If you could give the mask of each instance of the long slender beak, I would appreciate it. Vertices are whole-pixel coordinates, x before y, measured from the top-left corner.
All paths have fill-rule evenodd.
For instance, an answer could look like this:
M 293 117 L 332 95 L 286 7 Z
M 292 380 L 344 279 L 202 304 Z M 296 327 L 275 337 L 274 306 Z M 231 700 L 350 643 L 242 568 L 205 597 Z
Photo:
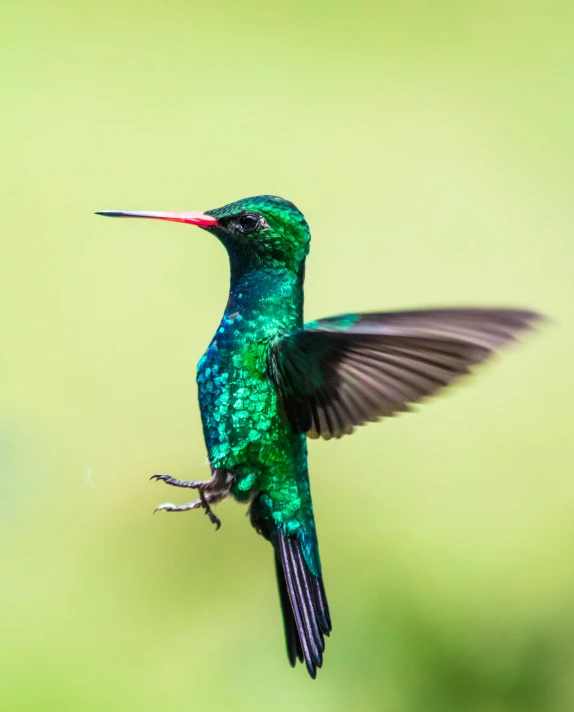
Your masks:
M 112 217 L 143 218 L 184 223 L 198 226 L 202 228 L 208 228 L 217 226 L 218 222 L 216 218 L 203 213 L 181 212 L 160 212 L 138 211 L 115 211 L 99 211 L 94 214 Z

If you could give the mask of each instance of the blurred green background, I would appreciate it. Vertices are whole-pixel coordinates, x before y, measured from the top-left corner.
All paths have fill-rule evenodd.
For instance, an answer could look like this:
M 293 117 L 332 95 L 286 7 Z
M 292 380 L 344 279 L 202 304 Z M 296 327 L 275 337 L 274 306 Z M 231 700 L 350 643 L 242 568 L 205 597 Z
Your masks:
M 574 700 L 574 464 L 572 439 L 574 266 L 574 7 L 571 2 L 292 2 L 24 1 L 0 9 L 1 98 L 0 421 L 0 710 L 74 712 L 178 709 L 241 710 L 374 710 L 384 712 L 571 712 Z M 150 516 L 156 504 L 179 495 L 147 479 L 158 470 L 189 479 L 206 477 L 194 369 L 222 314 L 229 280 L 222 246 L 199 230 L 169 224 L 104 220 L 91 215 L 97 209 L 203 210 L 261 192 L 293 199 L 313 226 L 313 249 L 308 262 L 306 304 L 309 319 L 354 310 L 469 304 L 527 306 L 548 313 L 556 322 L 417 414 L 370 426 L 339 442 L 310 442 L 312 482 L 334 632 L 317 682 L 287 666 L 270 548 L 250 530 L 243 507 L 228 501 L 217 509 L 224 525 L 218 534 L 201 514 Z

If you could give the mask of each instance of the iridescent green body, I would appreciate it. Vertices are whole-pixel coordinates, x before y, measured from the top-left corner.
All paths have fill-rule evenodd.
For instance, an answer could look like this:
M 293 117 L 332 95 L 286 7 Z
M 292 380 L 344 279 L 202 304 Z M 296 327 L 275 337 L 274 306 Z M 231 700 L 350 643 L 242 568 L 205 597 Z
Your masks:
M 222 238 L 230 257 L 230 295 L 221 323 L 198 367 L 197 377 L 200 407 L 209 459 L 213 469 L 221 468 L 235 473 L 230 493 L 239 501 L 252 501 L 252 519 L 267 537 L 273 540 L 279 527 L 285 534 L 298 536 L 308 566 L 315 575 L 321 573 L 308 476 L 306 436 L 295 432 L 280 406 L 276 386 L 269 377 L 268 360 L 271 345 L 286 334 L 302 328 L 304 265 L 310 238 L 308 227 L 299 211 L 287 201 L 266 197 L 265 202 L 261 199 L 252 199 L 208 213 L 220 219 L 230 210 L 257 210 L 275 230 L 280 241 L 280 254 L 267 244 L 258 254 L 251 240 L 247 245 Z
M 308 565 L 314 573 L 319 574 L 319 562 L 315 535 L 307 466 L 306 435 L 294 433 L 292 426 L 281 413 L 275 384 L 269 379 L 267 366 L 270 345 L 283 334 L 302 327 L 302 284 L 297 275 L 287 269 L 278 269 L 244 275 L 237 280 L 218 330 L 198 366 L 197 380 L 204 433 L 211 467 L 233 471 L 235 476 L 230 490 L 238 501 L 253 500 L 257 493 L 262 493 L 254 505 L 257 509 L 257 519 L 266 522 L 265 530 L 272 539 L 277 527 L 282 526 L 286 534 L 299 534 Z

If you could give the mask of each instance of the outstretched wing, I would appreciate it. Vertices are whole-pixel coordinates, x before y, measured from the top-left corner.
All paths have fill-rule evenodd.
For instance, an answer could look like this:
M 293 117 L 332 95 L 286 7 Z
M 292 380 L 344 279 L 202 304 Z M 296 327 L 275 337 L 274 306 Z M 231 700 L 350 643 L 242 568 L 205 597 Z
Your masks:
M 522 310 L 478 308 L 459 308 L 336 316 L 310 323 L 275 343 L 270 351 L 269 372 L 276 385 L 286 414 L 297 432 L 328 439 L 351 433 L 354 426 L 409 410 L 408 405 L 434 393 L 469 371 L 469 367 L 486 360 L 491 354 L 512 341 L 542 318 L 538 313 Z

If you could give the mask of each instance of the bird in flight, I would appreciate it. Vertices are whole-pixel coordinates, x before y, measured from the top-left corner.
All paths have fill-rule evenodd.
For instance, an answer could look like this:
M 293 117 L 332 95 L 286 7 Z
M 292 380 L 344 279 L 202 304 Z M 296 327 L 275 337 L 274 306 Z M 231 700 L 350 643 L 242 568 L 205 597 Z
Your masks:
M 222 320 L 198 365 L 197 378 L 200 409 L 212 478 L 205 481 L 184 481 L 162 473 L 153 477 L 169 485 L 198 491 L 198 500 L 183 505 L 163 504 L 158 508 L 173 513 L 202 508 L 218 529 L 221 524 L 211 508 L 228 496 L 248 505 L 251 524 L 272 545 L 289 662 L 303 661 L 312 679 L 322 665 L 325 641 L 332 628 L 322 574 L 308 473 L 306 438 L 338 438 L 351 433 L 355 427 L 409 410 L 410 405 L 444 388 L 539 321 L 541 317 L 533 311 L 501 308 L 448 308 L 375 313 L 351 313 L 303 323 L 305 261 L 310 247 L 310 228 L 295 204 L 278 197 L 265 195 L 244 199 L 204 213 L 180 213 L 103 211 L 96 214 L 113 217 L 146 218 L 195 225 L 216 236 L 228 252 L 230 267 L 230 292 Z

